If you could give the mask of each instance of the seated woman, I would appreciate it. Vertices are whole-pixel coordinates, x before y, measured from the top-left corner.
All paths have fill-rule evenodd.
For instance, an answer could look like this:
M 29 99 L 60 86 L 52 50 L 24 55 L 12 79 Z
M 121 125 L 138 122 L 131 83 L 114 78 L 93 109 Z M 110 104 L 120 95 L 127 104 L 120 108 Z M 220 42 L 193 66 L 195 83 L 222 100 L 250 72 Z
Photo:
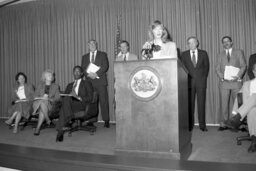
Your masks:
M 149 59 L 158 59 L 173 58 L 177 58 L 177 53 L 176 44 L 170 40 L 170 35 L 169 35 L 167 30 L 160 21 L 156 20 L 150 27 L 148 35 L 149 35 L 149 40 L 143 45 L 142 54 L 144 58 Z
M 32 115 L 36 115 L 39 114 L 39 117 L 37 126 L 34 133 L 36 136 L 40 134 L 40 129 L 43 122 L 44 122 L 45 120 L 48 125 L 52 124 L 50 119 L 49 118 L 49 111 L 51 111 L 54 105 L 60 100 L 60 96 L 59 87 L 57 84 L 53 83 L 54 77 L 54 72 L 51 70 L 47 69 L 47 70 L 43 72 L 41 82 L 37 87 L 34 96 L 33 111 Z
M 14 105 L 12 105 L 8 111 L 8 113 L 10 116 L 10 118 L 4 122 L 8 125 L 11 125 L 15 119 L 15 123 L 13 129 L 13 133 L 17 133 L 18 129 L 18 125 L 22 117 L 26 118 L 27 120 L 30 116 L 30 114 L 32 106 L 32 102 L 33 98 L 34 90 L 33 86 L 29 84 L 27 84 L 27 77 L 24 73 L 21 72 L 17 73 L 15 77 L 16 83 L 15 87 L 13 88 L 12 95 L 12 101 Z

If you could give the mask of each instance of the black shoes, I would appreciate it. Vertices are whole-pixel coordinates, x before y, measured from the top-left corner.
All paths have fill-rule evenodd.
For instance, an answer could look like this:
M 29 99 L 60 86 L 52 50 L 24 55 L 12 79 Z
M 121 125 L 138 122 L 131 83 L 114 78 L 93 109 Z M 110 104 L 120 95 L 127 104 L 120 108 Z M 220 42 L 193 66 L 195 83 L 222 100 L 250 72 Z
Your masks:
M 218 131 L 223 131 L 229 129 L 228 127 L 224 126 L 220 126 L 218 129 Z
M 41 135 L 40 134 L 40 129 L 35 129 L 34 135 L 37 136 Z
M 256 152 L 256 137 L 254 136 L 252 136 L 252 141 L 250 147 L 248 148 L 248 152 L 251 153 Z
M 239 113 L 235 115 L 231 118 L 229 118 L 231 119 L 225 122 L 225 123 L 227 126 L 228 127 L 232 129 L 239 129 L 239 128 L 242 123 L 240 120 L 241 119 L 241 115 Z
M 104 127 L 109 128 L 110 128 L 110 125 L 109 121 L 105 121 Z
M 203 127 L 199 129 L 202 130 L 200 131 L 206 132 L 209 130 L 205 127 Z
M 56 142 L 62 142 L 64 138 L 64 131 L 58 131 L 56 138 Z

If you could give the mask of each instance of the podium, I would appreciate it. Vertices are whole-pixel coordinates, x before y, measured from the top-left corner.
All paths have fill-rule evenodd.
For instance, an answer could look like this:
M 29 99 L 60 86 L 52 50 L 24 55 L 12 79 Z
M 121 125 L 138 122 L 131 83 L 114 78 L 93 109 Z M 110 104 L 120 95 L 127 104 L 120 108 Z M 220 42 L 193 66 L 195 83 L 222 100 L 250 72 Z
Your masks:
M 162 59 L 160 60 L 134 61 L 120 62 L 115 62 L 114 66 L 115 82 L 115 94 L 116 130 L 116 144 L 115 153 L 118 155 L 125 155 L 141 157 L 179 159 L 187 159 L 190 154 L 192 149 L 191 140 L 191 133 L 188 127 L 188 99 L 187 74 L 179 59 Z

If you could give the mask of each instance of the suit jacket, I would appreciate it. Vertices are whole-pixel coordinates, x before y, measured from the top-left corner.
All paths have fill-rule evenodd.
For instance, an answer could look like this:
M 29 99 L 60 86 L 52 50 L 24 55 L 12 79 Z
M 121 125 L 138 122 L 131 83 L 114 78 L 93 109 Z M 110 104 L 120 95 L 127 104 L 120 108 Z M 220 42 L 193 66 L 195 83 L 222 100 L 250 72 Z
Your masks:
M 59 87 L 57 84 L 53 83 L 52 83 L 50 87 L 49 94 L 48 93 L 48 98 L 50 102 L 56 102 L 60 100 L 60 96 Z M 36 97 L 40 97 L 44 95 L 45 93 L 45 84 L 46 83 L 42 82 L 37 86 L 35 93 L 34 94 L 34 98 Z
M 108 84 L 107 79 L 107 72 L 109 67 L 109 63 L 107 55 L 105 52 L 99 51 L 97 50 L 96 58 L 94 64 L 100 67 L 100 68 L 96 73 L 99 77 L 99 79 L 92 79 L 87 77 L 88 74 L 87 74 L 86 70 L 88 66 L 90 63 L 90 53 L 85 54 L 82 58 L 82 62 L 81 66 L 84 70 L 84 72 L 85 76 L 89 79 L 93 86 L 98 85 L 104 85 L 106 86 Z
M 25 95 L 27 100 L 33 100 L 34 91 L 34 87 L 30 84 L 24 84 L 24 89 Z M 15 101 L 19 99 L 16 92 L 18 91 L 18 87 L 20 86 L 17 85 L 13 88 L 12 93 L 12 101 Z
M 77 103 L 76 106 L 81 106 L 83 107 L 79 110 L 84 110 L 87 104 L 91 102 L 92 101 L 93 93 L 93 88 L 90 82 L 82 79 L 79 86 L 78 91 L 78 96 L 82 98 L 82 101 L 78 101 L 78 100 L 74 103 Z M 74 82 L 68 84 L 65 90 L 65 94 L 70 94 L 72 90 Z
M 240 68 L 240 70 L 238 74 L 238 77 L 242 78 L 246 70 L 246 63 L 244 55 L 242 51 L 243 50 L 236 49 L 232 49 L 230 60 L 229 62 L 228 62 L 225 49 L 218 55 L 216 70 L 217 74 L 220 79 L 220 80 L 224 78 L 225 65 L 226 66 L 233 66 L 239 68 Z M 234 81 L 236 82 L 223 81 L 223 82 L 221 81 L 220 84 L 223 89 L 240 89 L 242 85 L 242 82 Z
M 128 59 L 127 57 L 128 60 L 126 61 L 134 61 L 138 60 L 138 56 L 129 52 Z M 123 58 L 121 51 L 117 56 L 116 59 L 116 61 L 124 61 Z
M 193 64 L 191 58 L 190 50 L 188 50 L 182 53 L 181 58 L 181 60 L 184 65 L 188 71 L 188 76 L 189 74 L 188 81 L 188 87 L 190 88 L 194 87 L 205 88 L 207 87 L 207 80 L 209 69 L 209 60 L 207 52 L 203 50 L 198 49 L 198 58 L 196 67 L 195 68 Z
M 256 63 L 256 53 L 252 55 L 251 55 L 249 59 L 248 68 L 248 75 L 250 79 L 256 78 L 255 77 L 252 71 L 254 63 L 255 65 Z

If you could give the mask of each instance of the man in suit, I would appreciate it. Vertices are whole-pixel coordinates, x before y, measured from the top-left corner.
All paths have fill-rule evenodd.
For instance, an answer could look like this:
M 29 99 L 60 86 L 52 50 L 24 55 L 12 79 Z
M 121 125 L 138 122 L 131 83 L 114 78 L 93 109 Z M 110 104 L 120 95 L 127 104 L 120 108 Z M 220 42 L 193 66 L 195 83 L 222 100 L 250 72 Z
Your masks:
M 216 70 L 218 76 L 220 80 L 220 87 L 221 99 L 220 99 L 222 118 L 223 116 L 222 121 L 220 124 L 219 130 L 222 131 L 226 129 L 228 129 L 225 124 L 225 123 L 229 118 L 229 113 L 231 113 L 230 110 L 233 105 L 235 98 L 239 90 L 241 89 L 242 85 L 242 78 L 246 70 L 246 62 L 242 50 L 232 48 L 233 44 L 231 37 L 227 36 L 222 37 L 222 42 L 224 49 L 223 51 L 219 53 L 217 61 Z M 227 80 L 224 76 L 224 74 L 226 66 L 232 66 L 237 68 L 240 69 L 237 75 L 232 78 L 232 79 Z
M 238 129 L 242 122 L 241 122 L 247 115 L 247 121 L 250 137 L 251 135 L 252 141 L 252 142 L 249 148 L 248 147 L 248 152 L 255 152 L 256 150 L 256 78 L 253 79 L 244 83 L 242 88 L 240 91 L 242 94 L 242 102 L 243 102 L 241 106 L 239 106 L 237 97 L 236 99 L 233 108 L 232 114 L 233 114 L 229 121 L 226 122 L 226 125 L 232 128 Z M 252 67 L 252 71 L 254 75 L 255 78 L 256 74 L 256 65 L 255 63 Z
M 248 73 L 247 71 L 250 80 L 254 79 L 255 77 L 253 73 L 252 69 L 254 65 L 255 63 L 256 65 L 256 53 L 254 54 L 252 54 L 249 59 L 248 68 Z
M 83 74 L 83 70 L 81 66 L 76 66 L 73 68 L 74 82 L 68 84 L 65 90 L 64 94 L 69 96 L 64 96 L 64 97 L 62 101 L 62 106 L 59 113 L 59 119 L 57 123 L 57 127 L 58 135 L 57 133 L 56 141 L 63 141 L 63 136 L 65 128 L 65 127 L 71 120 L 74 116 L 74 114 L 81 111 L 85 111 L 86 105 L 92 101 L 93 92 L 93 88 L 90 82 L 82 79 Z M 88 114 L 87 119 L 88 119 L 94 116 L 88 116 L 91 114 Z
M 106 53 L 101 51 L 97 50 L 97 42 L 94 40 L 88 40 L 88 45 L 90 52 L 86 54 L 82 57 L 82 63 L 81 65 L 85 72 L 85 77 L 91 82 L 94 89 L 98 94 L 99 96 L 99 100 L 101 111 L 102 118 L 105 122 L 104 127 L 108 128 L 110 127 L 109 120 L 109 111 L 108 92 L 107 87 L 108 83 L 107 78 L 107 73 L 109 66 L 108 58 Z M 96 72 L 90 72 L 88 73 L 87 69 L 90 63 L 92 63 L 98 66 L 99 70 Z
M 190 132 L 193 129 L 194 123 L 195 96 L 196 97 L 197 95 L 198 120 L 199 122 L 199 127 L 201 131 L 208 131 L 206 127 L 205 114 L 206 89 L 207 87 L 207 80 L 209 69 L 209 60 L 207 52 L 203 50 L 198 49 L 199 43 L 198 39 L 195 37 L 189 37 L 187 40 L 189 50 L 183 52 L 181 56 L 181 60 L 185 67 L 187 68 L 188 72 L 188 77 L 189 99 L 189 128 Z
M 130 49 L 129 42 L 126 41 L 126 40 L 122 40 L 124 41 L 121 41 L 120 46 L 120 51 L 116 58 L 116 61 L 131 61 L 138 60 L 138 56 L 129 52 Z

